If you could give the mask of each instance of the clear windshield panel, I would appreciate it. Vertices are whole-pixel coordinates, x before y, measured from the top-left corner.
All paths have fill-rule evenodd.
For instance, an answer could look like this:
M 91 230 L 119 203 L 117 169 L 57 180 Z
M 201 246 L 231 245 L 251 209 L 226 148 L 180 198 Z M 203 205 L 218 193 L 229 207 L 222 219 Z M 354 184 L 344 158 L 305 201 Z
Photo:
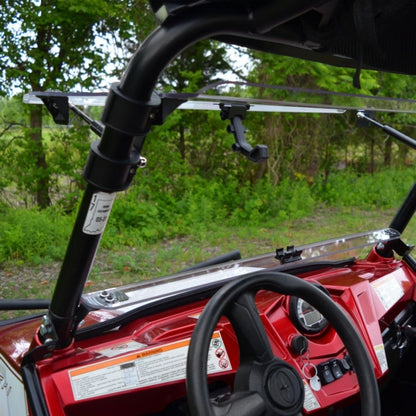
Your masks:
M 400 239 L 400 233 L 393 229 L 387 228 L 328 240 L 296 247 L 297 253 L 301 252 L 299 260 L 281 266 L 274 252 L 259 256 L 189 271 L 115 288 L 111 288 L 104 291 L 88 293 L 83 295 L 83 301 L 92 307 L 117 310 L 122 313 L 147 304 L 194 291 L 206 290 L 222 285 L 231 280 L 236 279 L 246 274 L 269 269 L 281 269 L 286 270 L 290 267 L 296 268 L 304 263 L 313 262 L 329 262 L 354 258 L 364 258 L 370 251 L 374 245 Z
M 219 81 L 204 87 L 195 93 L 158 93 L 162 98 L 179 99 L 184 102 L 179 105 L 178 109 L 205 110 L 213 110 L 218 111 L 220 102 L 241 102 L 249 104 L 248 111 L 266 112 L 317 113 L 329 113 L 340 114 L 348 110 L 360 111 L 365 110 L 371 110 L 382 112 L 416 114 L 416 100 L 337 92 L 325 90 L 310 89 L 245 82 L 231 81 Z M 68 97 L 69 102 L 73 105 L 86 106 L 104 106 L 107 98 L 107 92 L 71 92 L 48 91 L 44 92 L 30 92 L 23 97 L 23 102 L 29 104 L 43 104 L 42 99 L 58 97 Z
M 248 102 L 255 102 L 255 98 L 259 96 L 259 92 L 261 88 L 261 96 L 263 101 L 268 100 L 285 105 L 306 105 L 311 107 L 324 108 L 335 108 L 347 110 L 368 110 L 392 112 L 416 113 L 416 100 L 358 94 L 336 92 L 325 90 L 271 85 L 256 83 L 233 81 L 219 81 L 201 89 L 197 98 L 202 99 L 210 97 L 212 99 L 212 94 L 219 95 L 224 99 L 229 95 L 237 94 L 235 90 L 238 87 L 238 96 L 244 99 Z
M 388 228 L 336 238 L 321 242 L 306 245 L 296 248 L 302 251 L 302 260 L 323 259 L 334 260 L 353 257 L 356 258 L 361 258 L 367 255 L 371 247 L 377 244 L 399 239 L 401 235 L 398 231 Z

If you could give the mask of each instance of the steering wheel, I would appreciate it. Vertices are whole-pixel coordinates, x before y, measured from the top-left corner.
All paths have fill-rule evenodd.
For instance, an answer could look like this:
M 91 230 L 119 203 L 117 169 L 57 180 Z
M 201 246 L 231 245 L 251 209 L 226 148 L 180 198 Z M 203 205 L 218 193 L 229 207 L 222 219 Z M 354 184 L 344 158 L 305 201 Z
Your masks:
M 361 394 L 361 416 L 380 416 L 380 405 L 378 388 L 373 365 L 362 339 L 346 314 L 332 299 L 315 286 L 297 277 L 284 273 L 269 271 L 252 273 L 229 283 L 216 292 L 207 304 L 200 316 L 193 332 L 188 352 L 186 381 L 190 413 L 194 416 L 293 416 L 302 415 L 304 392 L 303 381 L 295 368 L 274 355 L 263 325 L 255 304 L 254 297 L 259 290 L 264 289 L 287 295 L 295 295 L 302 298 L 321 312 L 336 330 L 348 351 L 357 376 Z M 210 400 L 207 382 L 207 356 L 212 335 L 222 314 L 226 316 L 231 322 L 238 341 L 240 352 L 240 364 L 235 377 L 233 393 L 230 398 L 216 404 Z

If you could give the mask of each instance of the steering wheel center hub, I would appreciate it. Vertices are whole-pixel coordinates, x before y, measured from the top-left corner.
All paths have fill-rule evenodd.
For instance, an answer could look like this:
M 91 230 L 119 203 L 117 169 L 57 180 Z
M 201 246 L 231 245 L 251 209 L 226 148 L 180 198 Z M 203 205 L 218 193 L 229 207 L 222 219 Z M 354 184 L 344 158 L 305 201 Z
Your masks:
M 281 409 L 290 409 L 299 404 L 303 400 L 302 387 L 302 382 L 299 376 L 295 371 L 288 367 L 287 366 L 275 368 L 267 375 L 266 388 L 267 394 L 274 405 Z

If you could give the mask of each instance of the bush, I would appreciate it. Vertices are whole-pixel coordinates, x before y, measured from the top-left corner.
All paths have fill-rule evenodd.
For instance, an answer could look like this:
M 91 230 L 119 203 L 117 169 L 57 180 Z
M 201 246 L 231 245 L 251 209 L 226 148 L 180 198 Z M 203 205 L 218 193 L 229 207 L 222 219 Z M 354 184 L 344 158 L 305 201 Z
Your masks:
M 325 184 L 321 183 L 316 184 L 314 191 L 320 201 L 330 205 L 349 207 L 354 207 L 362 209 L 388 208 L 397 207 L 402 202 L 412 185 L 415 179 L 413 169 L 387 169 L 372 175 L 370 174 L 359 174 L 347 171 L 341 172 L 331 175 Z
M 142 175 L 139 183 L 117 196 L 102 242 L 103 247 L 114 250 L 128 246 L 142 247 L 147 244 L 190 234 L 204 238 L 204 231 L 214 228 L 246 226 L 271 227 L 284 221 L 297 219 L 308 216 L 320 205 L 351 207 L 367 210 L 391 208 L 399 206 L 413 183 L 413 170 L 387 170 L 373 175 L 338 172 L 330 176 L 326 182 L 321 181 L 310 185 L 301 177 L 292 180 L 284 179 L 277 187 L 265 179 L 252 186 L 249 182 L 241 184 L 234 176 L 226 177 L 222 182 L 196 175 L 179 175 L 172 181 L 165 175 Z M 14 209 L 0 206 L 0 263 L 10 260 L 27 261 L 38 263 L 55 259 L 62 259 L 74 219 L 55 209 L 40 211 L 32 209 Z
M 0 222 L 0 263 L 10 260 L 21 261 L 29 261 L 34 264 L 52 260 L 61 259 L 64 253 L 71 229 L 71 222 L 70 218 L 59 214 L 52 209 L 40 211 L 33 209 L 19 209 L 3 208 L 2 216 Z

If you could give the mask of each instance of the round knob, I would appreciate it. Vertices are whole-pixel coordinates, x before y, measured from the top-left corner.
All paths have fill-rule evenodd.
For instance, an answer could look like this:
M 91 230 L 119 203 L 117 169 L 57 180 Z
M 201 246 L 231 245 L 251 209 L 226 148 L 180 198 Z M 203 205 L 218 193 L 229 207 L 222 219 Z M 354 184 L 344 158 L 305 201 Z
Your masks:
M 305 336 L 299 335 L 293 337 L 290 344 L 291 348 L 296 355 L 303 355 L 308 349 L 308 341 Z

